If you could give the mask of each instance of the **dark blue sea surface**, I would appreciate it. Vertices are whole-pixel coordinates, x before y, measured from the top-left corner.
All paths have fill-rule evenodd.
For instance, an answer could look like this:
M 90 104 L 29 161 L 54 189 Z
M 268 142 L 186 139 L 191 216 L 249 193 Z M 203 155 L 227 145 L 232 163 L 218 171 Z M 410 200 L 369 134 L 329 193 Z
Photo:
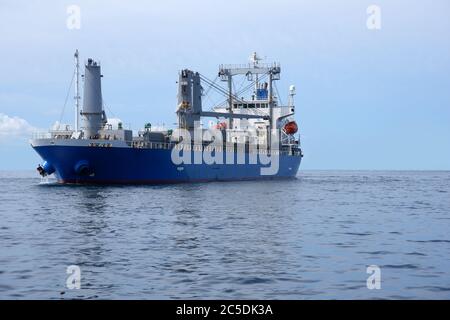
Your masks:
M 42 182 L 35 172 L 0 172 L 0 299 L 179 299 L 450 299 L 450 172 L 314 171 L 301 171 L 296 180 L 284 181 L 208 183 L 155 186 L 67 186 Z M 368 265 L 380 266 L 381 274 L 381 289 L 369 290 L 366 285 Z M 81 269 L 81 289 L 66 288 L 67 268 L 75 264 Z

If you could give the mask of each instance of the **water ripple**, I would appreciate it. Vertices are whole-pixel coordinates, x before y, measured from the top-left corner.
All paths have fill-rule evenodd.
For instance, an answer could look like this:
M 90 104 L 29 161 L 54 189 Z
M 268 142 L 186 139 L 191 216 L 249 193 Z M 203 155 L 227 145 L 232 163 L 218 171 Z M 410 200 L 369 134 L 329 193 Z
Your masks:
M 212 183 L 159 186 L 64 186 L 53 183 L 41 184 L 35 173 L 0 173 L 0 244 L 0 298 L 7 299 L 192 299 L 199 298 L 222 299 L 415 299 L 425 298 L 450 299 L 449 209 L 450 172 L 311 171 L 301 172 L 297 180 L 285 181 Z M 381 266 L 382 290 L 367 290 L 367 268 L 370 264 Z M 66 287 L 68 265 L 78 265 L 81 269 L 81 290 L 71 290 Z

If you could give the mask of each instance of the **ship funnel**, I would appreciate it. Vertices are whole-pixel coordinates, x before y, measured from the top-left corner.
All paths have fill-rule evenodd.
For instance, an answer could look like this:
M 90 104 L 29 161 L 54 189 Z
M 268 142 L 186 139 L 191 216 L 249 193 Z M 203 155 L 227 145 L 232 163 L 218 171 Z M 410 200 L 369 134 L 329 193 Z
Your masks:
M 102 104 L 101 81 L 101 73 L 100 66 L 97 62 L 90 58 L 85 66 L 84 84 L 83 108 L 81 113 L 84 133 L 84 138 L 89 139 L 94 139 L 98 137 L 99 130 L 102 129 L 106 120 L 104 114 Z

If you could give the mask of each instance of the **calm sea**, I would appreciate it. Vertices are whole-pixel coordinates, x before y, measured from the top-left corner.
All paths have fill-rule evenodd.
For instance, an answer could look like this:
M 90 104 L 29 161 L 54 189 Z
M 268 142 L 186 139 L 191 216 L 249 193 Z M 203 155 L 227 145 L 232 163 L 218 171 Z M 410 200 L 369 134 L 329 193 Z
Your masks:
M 450 299 L 450 172 L 315 171 L 306 171 L 299 174 L 298 179 L 290 181 L 207 183 L 158 186 L 63 186 L 52 183 L 42 183 L 35 172 L 0 172 L 0 299 L 120 299 L 192 299 L 400 299 Z M 67 268 L 70 264 L 80 267 L 80 289 L 67 289 Z M 379 267 L 381 288 L 369 290 L 366 283 L 370 264 Z

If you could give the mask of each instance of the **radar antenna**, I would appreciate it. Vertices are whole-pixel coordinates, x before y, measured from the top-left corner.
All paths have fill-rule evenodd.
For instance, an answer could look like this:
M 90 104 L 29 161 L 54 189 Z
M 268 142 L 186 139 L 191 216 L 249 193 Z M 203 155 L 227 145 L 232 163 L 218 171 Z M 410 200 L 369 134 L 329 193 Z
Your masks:
M 252 64 L 253 62 L 253 66 L 255 67 L 259 66 L 257 65 L 260 63 L 258 62 L 263 60 L 262 58 L 258 56 L 257 52 L 253 52 L 249 59 Z

